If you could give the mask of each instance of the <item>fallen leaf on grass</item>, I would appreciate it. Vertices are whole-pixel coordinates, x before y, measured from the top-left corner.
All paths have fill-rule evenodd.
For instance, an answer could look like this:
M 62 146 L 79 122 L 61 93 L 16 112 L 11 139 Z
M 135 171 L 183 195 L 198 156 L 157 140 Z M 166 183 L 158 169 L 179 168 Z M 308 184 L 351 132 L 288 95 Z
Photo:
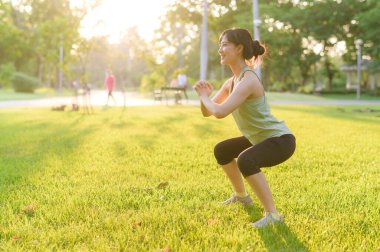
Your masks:
M 208 221 L 208 225 L 214 225 L 218 223 L 218 220 L 214 219 L 209 219 Z
M 155 189 L 164 189 L 170 184 L 167 182 L 163 182 L 159 183 L 157 186 L 153 187 L 145 188 L 142 190 L 151 191 Z
M 137 221 L 137 222 L 132 223 L 132 228 L 136 229 L 141 226 L 142 222 L 141 221 Z
M 26 215 L 31 216 L 33 216 L 36 209 L 37 208 L 35 204 L 31 204 L 29 205 L 25 207 L 24 207 L 23 211 Z
M 155 187 L 158 189 L 164 189 L 170 184 L 167 182 L 163 182 L 161 183 Z
M 26 215 L 28 217 L 33 217 L 35 212 L 37 208 L 38 207 L 34 204 L 31 204 L 24 207 L 24 208 L 17 213 L 17 218 L 20 219 L 21 219 L 23 215 Z
M 20 237 L 16 235 L 14 235 L 13 237 L 12 235 L 12 240 L 15 241 L 21 240 L 20 239 Z
M 170 252 L 170 248 L 169 245 L 166 245 L 163 251 L 166 252 Z

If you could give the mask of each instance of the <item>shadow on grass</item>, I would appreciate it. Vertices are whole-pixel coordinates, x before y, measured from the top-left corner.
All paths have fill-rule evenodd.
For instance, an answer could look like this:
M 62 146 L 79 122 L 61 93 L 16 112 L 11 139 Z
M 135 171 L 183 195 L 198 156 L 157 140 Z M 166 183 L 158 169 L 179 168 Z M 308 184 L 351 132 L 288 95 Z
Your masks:
M 117 122 L 111 123 L 110 126 L 111 128 L 118 129 L 128 129 L 128 127 L 136 126 L 134 122 L 127 122 L 124 120 L 120 120 Z
M 13 191 L 18 189 L 18 184 L 26 181 L 29 176 L 42 171 L 46 168 L 45 160 L 51 156 L 59 160 L 66 160 L 70 155 L 78 150 L 86 137 L 96 128 L 92 127 L 80 129 L 73 126 L 79 124 L 78 118 L 72 118 L 65 123 L 51 122 L 30 122 L 26 124 L 22 123 L 18 123 L 11 125 L 5 129 L 0 129 L 0 139 L 5 139 L 5 141 L 0 143 L 0 198 L 4 198 Z M 7 136 L 9 133 L 12 137 Z M 28 119 L 23 120 L 28 122 Z
M 280 251 L 309 251 L 305 244 L 304 244 L 299 240 L 294 232 L 287 226 L 285 222 L 280 224 L 272 225 L 262 228 L 257 228 L 258 233 L 263 241 L 267 250 L 271 252 Z M 247 213 L 251 218 L 251 221 L 254 222 L 262 217 L 260 214 L 261 210 L 254 206 L 245 206 L 244 208 Z
M 180 124 L 183 123 L 185 124 L 188 117 L 189 116 L 175 112 L 175 114 L 174 115 L 166 116 L 160 118 L 153 121 L 148 121 L 148 126 L 153 128 L 162 134 L 165 134 L 165 132 L 170 132 L 170 134 L 176 133 L 177 137 L 181 137 L 182 132 L 175 127 Z
M 211 131 L 213 135 L 214 134 L 219 134 L 221 133 L 220 128 L 218 125 L 212 122 L 204 122 L 206 123 L 198 124 L 194 124 L 193 127 L 198 135 L 198 136 L 202 137 L 209 136 Z

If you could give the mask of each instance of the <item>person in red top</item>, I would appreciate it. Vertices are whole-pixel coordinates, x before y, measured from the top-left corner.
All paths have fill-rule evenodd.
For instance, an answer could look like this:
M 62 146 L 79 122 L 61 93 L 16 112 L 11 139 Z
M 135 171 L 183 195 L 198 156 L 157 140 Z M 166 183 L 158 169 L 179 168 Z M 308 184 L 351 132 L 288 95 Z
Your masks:
M 113 74 L 112 73 L 111 69 L 108 69 L 106 72 L 106 77 L 104 83 L 105 88 L 108 90 L 108 93 L 106 106 L 108 106 L 109 99 L 111 96 L 116 106 L 116 101 L 112 93 L 114 88 L 115 88 L 116 84 L 116 80 Z

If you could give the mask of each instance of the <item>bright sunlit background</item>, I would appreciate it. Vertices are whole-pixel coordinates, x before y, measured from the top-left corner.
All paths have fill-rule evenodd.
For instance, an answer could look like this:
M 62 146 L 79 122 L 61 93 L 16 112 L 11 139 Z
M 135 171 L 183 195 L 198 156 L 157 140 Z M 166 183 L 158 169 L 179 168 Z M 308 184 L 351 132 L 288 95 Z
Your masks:
M 153 38 L 154 30 L 158 28 L 160 23 L 159 17 L 165 13 L 166 8 L 173 0 L 111 0 L 103 0 L 103 2 L 96 8 L 87 14 L 87 15 L 82 22 L 82 27 L 80 31 L 81 35 L 87 38 L 95 36 L 107 36 L 110 43 L 117 43 L 128 28 L 135 26 L 137 26 L 140 36 L 146 40 L 150 40 Z M 75 5 L 76 0 L 72 0 L 72 4 Z

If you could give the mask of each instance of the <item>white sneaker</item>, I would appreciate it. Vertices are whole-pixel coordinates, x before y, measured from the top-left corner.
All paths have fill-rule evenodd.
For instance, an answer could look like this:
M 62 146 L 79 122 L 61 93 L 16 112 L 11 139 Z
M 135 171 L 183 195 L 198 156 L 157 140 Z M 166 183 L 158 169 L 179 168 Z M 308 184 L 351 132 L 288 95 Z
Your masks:
M 252 224 L 253 227 L 260 228 L 264 227 L 268 225 L 271 225 L 281 223 L 283 222 L 283 216 L 278 214 L 266 212 L 264 217 L 257 221 L 253 223 Z
M 234 193 L 231 197 L 223 202 L 222 201 L 222 205 L 228 205 L 234 203 L 240 203 L 244 205 L 249 205 L 249 206 L 253 205 L 253 202 L 250 196 L 251 195 L 247 195 L 247 196 L 242 198 L 237 196 Z

